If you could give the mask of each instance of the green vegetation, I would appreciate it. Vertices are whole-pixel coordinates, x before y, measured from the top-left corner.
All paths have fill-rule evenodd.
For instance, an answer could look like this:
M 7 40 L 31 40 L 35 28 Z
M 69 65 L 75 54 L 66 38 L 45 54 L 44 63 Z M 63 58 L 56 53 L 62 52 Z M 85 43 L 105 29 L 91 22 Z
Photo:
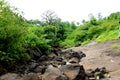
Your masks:
M 47 55 L 54 47 L 59 46 L 60 46 L 60 43 L 65 40 L 69 33 L 70 33 L 76 28 L 76 24 L 75 26 L 74 22 L 68 23 L 70 22 L 62 22 L 61 19 L 58 18 L 52 15 L 50 11 L 48 13 L 49 16 L 51 16 L 50 18 L 47 16 L 43 16 L 45 17 L 43 18 L 48 17 L 49 19 L 43 21 L 35 20 L 27 20 L 23 17 L 21 16 L 24 14 L 20 14 L 20 12 L 16 9 L 18 8 L 12 7 L 7 3 L 3 0 L 1 1 L 0 2 L 0 64 L 5 65 L 11 64 L 11 65 L 17 62 L 22 63 L 30 60 L 33 59 L 33 56 L 30 55 L 33 55 L 35 53 L 39 53 L 36 55 Z
M 116 45 L 112 45 L 112 47 L 111 45 L 112 49 L 120 49 L 120 46 Z
M 74 42 L 72 43 L 71 46 L 72 46 L 73 43 L 81 43 L 79 44 L 84 45 L 90 42 L 91 41 L 102 42 L 110 40 L 116 40 L 120 39 L 118 37 L 118 31 L 119 33 L 118 27 L 120 26 L 118 22 L 120 21 L 120 12 L 115 12 L 117 13 L 112 13 L 111 15 L 105 18 L 101 18 L 97 20 L 94 16 L 91 17 L 89 21 L 84 21 L 82 25 L 78 26 L 71 34 L 67 36 L 67 40 L 70 40 Z
M 28 61 L 32 59 L 33 59 L 30 52 L 31 50 L 36 52 L 40 54 L 38 55 L 45 55 L 49 54 L 52 50 L 53 48 L 60 47 L 71 47 L 78 43 L 82 45 L 84 45 L 94 40 L 94 41 L 101 42 L 109 40 L 118 40 L 118 28 L 119 24 L 118 23 L 120 19 L 120 12 L 113 13 L 109 16 L 105 18 L 101 18 L 99 14 L 99 18 L 97 19 L 92 15 L 89 21 L 83 21 L 82 25 L 78 26 L 73 22 L 64 22 L 59 18 L 55 16 L 54 17 L 54 12 L 49 11 L 46 17 L 43 13 L 43 15 L 44 21 L 34 20 L 26 20 L 22 15 L 24 14 L 20 14 L 17 8 L 12 7 L 7 3 L 4 1 L 0 1 L 0 64 L 6 65 L 11 64 L 11 65 L 17 62 L 23 63 L 24 61 L 25 63 Z M 112 46 L 112 48 L 118 48 L 118 46 Z

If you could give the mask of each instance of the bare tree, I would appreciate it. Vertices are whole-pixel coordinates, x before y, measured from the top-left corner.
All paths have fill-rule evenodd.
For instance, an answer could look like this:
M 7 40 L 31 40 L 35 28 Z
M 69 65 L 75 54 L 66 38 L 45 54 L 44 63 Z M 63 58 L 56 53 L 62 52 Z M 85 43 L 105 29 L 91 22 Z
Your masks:
M 55 25 L 55 21 L 56 22 L 58 18 L 54 11 L 50 10 L 45 11 L 41 16 L 43 21 L 44 21 L 48 24 L 51 25 Z
M 101 13 L 98 13 L 98 19 L 101 20 L 102 18 L 102 17 Z

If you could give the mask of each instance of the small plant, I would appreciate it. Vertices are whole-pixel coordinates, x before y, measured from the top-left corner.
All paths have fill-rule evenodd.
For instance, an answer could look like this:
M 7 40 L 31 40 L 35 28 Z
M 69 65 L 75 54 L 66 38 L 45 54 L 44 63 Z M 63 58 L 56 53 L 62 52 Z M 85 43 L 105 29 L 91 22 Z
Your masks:
M 85 41 L 81 44 L 83 46 L 89 43 L 91 41 L 89 39 Z
M 120 49 L 120 46 L 116 45 L 112 45 L 112 47 L 111 45 L 112 49 Z
M 74 40 L 72 40 L 66 39 L 65 41 L 60 43 L 61 46 L 71 47 L 74 46 L 75 42 L 74 44 Z

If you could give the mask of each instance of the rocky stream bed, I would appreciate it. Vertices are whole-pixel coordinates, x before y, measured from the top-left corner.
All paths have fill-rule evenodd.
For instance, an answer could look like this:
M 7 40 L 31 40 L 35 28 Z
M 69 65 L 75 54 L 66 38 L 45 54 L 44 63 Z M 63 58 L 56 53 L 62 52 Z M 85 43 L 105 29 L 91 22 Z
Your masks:
M 49 55 L 50 56 L 43 55 L 36 60 L 33 60 L 26 65 L 20 66 L 18 67 L 16 71 L 11 73 L 7 73 L 3 75 L 0 76 L 0 80 L 120 80 L 119 76 L 115 77 L 117 78 L 111 76 L 112 72 L 111 74 L 110 66 L 105 66 L 110 63 L 105 62 L 109 59 L 109 60 L 114 62 L 113 58 L 108 58 L 112 54 L 106 54 L 106 56 L 109 56 L 105 58 L 105 56 L 100 54 L 106 53 L 107 53 L 108 49 L 107 50 L 102 50 L 104 48 L 103 47 L 101 43 L 100 45 L 99 43 L 96 47 L 95 43 L 93 47 L 93 45 L 91 46 L 89 45 L 85 47 L 76 47 L 63 50 L 57 50 Z M 95 50 L 90 52 L 89 49 L 94 49 L 97 48 L 101 49 L 103 52 L 98 53 L 99 50 Z M 111 44 L 108 45 L 109 42 L 105 43 L 102 43 L 105 44 L 108 46 Z M 105 59 L 102 63 L 102 61 L 100 57 L 101 55 L 102 59 Z M 114 43 L 115 45 L 115 42 L 111 42 L 109 43 Z M 118 75 L 119 73 L 119 68 L 118 70 Z M 120 65 L 120 62 L 117 63 Z M 97 54 L 93 54 L 94 53 L 92 52 L 96 53 Z M 120 69 L 120 66 L 118 66 L 119 67 Z M 108 48 L 110 47 L 106 47 Z M 91 54 L 89 53 L 93 53 Z

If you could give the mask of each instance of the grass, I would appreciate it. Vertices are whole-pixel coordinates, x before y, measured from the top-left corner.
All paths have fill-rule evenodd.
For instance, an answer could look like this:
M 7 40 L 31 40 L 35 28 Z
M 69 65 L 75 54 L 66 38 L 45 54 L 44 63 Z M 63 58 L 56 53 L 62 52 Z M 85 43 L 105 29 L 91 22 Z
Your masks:
M 61 47 L 62 46 L 71 47 L 75 45 L 74 40 L 67 39 L 63 42 L 60 42 Z
M 85 41 L 81 44 L 83 46 L 89 43 L 91 41 L 89 39 Z
M 100 35 L 96 40 L 98 42 L 102 42 L 110 40 L 117 40 L 118 38 L 118 31 L 116 30 L 111 30 L 113 31 L 106 32 Z
M 120 49 L 120 46 L 116 45 L 112 45 L 111 48 L 114 49 Z

